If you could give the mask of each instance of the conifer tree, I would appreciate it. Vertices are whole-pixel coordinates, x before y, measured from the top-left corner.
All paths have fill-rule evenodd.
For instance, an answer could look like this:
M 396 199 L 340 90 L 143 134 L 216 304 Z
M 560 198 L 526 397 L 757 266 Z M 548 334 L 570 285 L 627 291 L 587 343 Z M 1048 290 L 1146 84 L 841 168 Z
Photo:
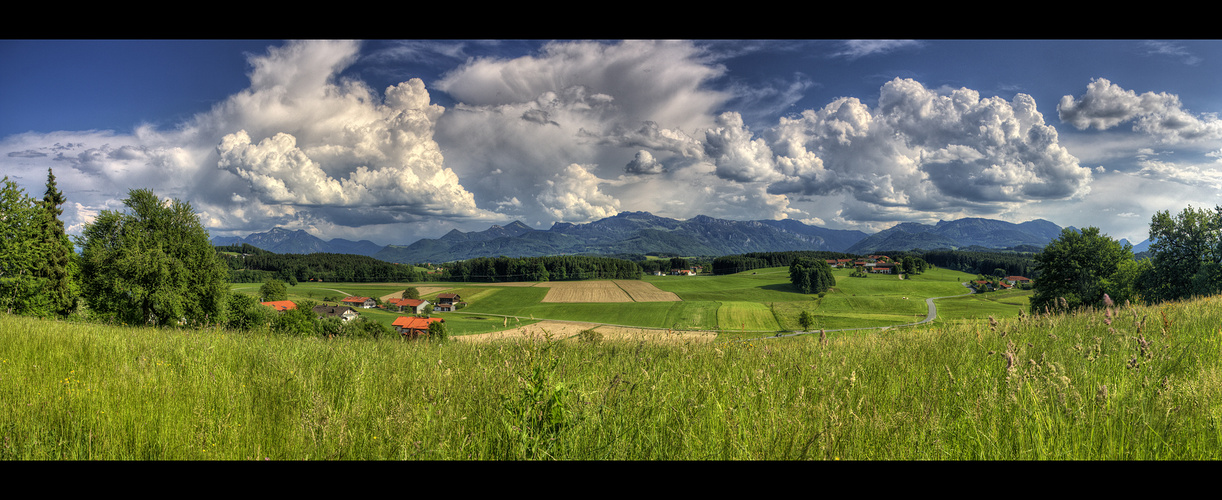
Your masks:
M 48 168 L 48 178 L 45 195 L 39 204 L 45 213 L 41 230 L 41 244 L 43 251 L 43 260 L 35 275 L 47 280 L 43 293 L 46 295 L 50 312 L 64 316 L 75 310 L 79 295 L 78 287 L 74 281 L 74 267 L 72 246 L 65 232 L 63 223 L 60 219 L 62 212 L 61 206 L 67 201 L 62 192 L 58 190 L 52 170 Z

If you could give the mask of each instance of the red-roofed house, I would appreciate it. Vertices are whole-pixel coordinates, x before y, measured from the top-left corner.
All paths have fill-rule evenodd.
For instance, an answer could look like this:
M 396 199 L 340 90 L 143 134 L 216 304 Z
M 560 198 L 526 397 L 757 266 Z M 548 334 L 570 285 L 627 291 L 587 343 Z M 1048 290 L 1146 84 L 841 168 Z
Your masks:
M 372 298 L 357 296 L 350 296 L 342 299 L 340 303 L 353 307 L 372 308 L 376 306 L 376 302 Z
M 1031 283 L 1031 279 L 1020 276 L 1009 276 L 1004 280 L 1011 284 L 1027 284 Z
M 399 312 L 402 312 L 406 310 L 416 314 L 422 314 L 426 306 L 430 304 L 428 301 L 420 299 L 397 299 L 393 298 L 388 301 L 389 307 L 397 307 Z
M 396 331 L 402 335 L 414 339 L 421 336 L 427 337 L 429 325 L 435 322 L 445 323 L 443 318 L 431 318 L 409 317 L 404 316 L 396 319 L 392 324 Z
M 261 302 L 262 305 L 268 306 L 279 312 L 296 309 L 296 304 L 290 301 L 285 300 L 283 301 L 275 301 Z
M 873 267 L 867 266 L 867 270 L 871 273 L 880 273 L 891 274 L 897 266 L 894 264 L 887 264 L 875 264 Z

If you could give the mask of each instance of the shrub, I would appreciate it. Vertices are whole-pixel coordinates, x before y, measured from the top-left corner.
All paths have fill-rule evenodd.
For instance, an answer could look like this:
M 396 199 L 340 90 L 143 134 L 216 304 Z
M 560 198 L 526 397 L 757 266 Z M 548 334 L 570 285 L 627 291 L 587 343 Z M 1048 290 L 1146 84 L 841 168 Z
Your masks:
M 443 322 L 437 321 L 439 322 L 433 322 L 429 324 L 428 333 L 428 337 L 430 341 L 440 342 L 444 342 L 449 339 L 448 332 Z
M 580 332 L 577 336 L 579 342 L 582 343 L 594 345 L 600 343 L 603 339 L 603 334 L 593 329 L 587 329 Z

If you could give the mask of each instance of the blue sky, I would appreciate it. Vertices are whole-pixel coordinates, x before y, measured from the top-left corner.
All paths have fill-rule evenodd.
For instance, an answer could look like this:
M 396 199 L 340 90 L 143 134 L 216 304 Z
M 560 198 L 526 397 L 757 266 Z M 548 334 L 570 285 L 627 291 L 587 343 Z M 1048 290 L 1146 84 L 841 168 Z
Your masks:
M 825 227 L 877 231 L 898 223 L 985 217 L 1020 222 L 1041 217 L 1063 226 L 1097 226 L 1112 237 L 1143 241 L 1155 211 L 1218 205 L 1222 199 L 1221 42 L 1196 40 L 908 40 L 533 41 L 529 40 L 225 41 L 5 40 L 0 45 L 0 171 L 38 197 L 51 167 L 69 201 L 63 214 L 70 232 L 77 232 L 100 211 L 119 209 L 128 189 L 143 188 L 191 202 L 213 235 L 244 235 L 276 227 L 306 230 L 325 239 L 339 237 L 402 245 L 457 229 L 469 231 L 518 220 L 543 230 L 558 221 L 585 222 L 627 211 L 644 211 L 681 219 L 703 215 L 742 220 L 790 218 Z

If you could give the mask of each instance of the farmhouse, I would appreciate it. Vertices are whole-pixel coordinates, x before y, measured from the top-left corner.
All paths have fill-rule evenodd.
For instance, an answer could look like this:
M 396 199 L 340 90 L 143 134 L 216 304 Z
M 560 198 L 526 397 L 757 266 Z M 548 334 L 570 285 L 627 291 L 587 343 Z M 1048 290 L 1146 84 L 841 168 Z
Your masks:
M 881 263 L 871 266 L 867 265 L 867 270 L 871 273 L 875 273 L 892 274 L 897 266 L 894 264 Z
M 392 324 L 397 332 L 412 339 L 422 336 L 427 337 L 429 325 L 435 322 L 444 323 L 444 319 L 434 318 L 408 317 L 404 316 L 396 319 Z
M 372 308 L 376 306 L 376 301 L 369 297 L 353 296 L 349 296 L 340 301 L 341 303 L 353 307 Z
M 415 314 L 422 314 L 426 306 L 430 304 L 428 301 L 419 299 L 393 299 L 393 298 L 388 301 L 389 307 L 397 307 L 399 312 L 409 311 Z
M 454 310 L 456 305 L 462 301 L 460 295 L 453 293 L 442 293 L 437 296 L 437 303 L 435 306 L 434 310 L 438 312 L 449 312 Z
M 283 301 L 275 301 L 261 302 L 262 305 L 270 307 L 279 312 L 296 309 L 296 304 L 290 301 L 285 300 Z
M 333 316 L 341 318 L 345 322 L 354 319 L 360 315 L 352 307 L 342 306 L 319 305 L 313 308 L 313 310 L 320 318 L 331 317 Z
M 1028 278 L 1020 276 L 1009 276 L 1004 279 L 1011 285 L 1016 284 L 1030 284 L 1031 280 Z

